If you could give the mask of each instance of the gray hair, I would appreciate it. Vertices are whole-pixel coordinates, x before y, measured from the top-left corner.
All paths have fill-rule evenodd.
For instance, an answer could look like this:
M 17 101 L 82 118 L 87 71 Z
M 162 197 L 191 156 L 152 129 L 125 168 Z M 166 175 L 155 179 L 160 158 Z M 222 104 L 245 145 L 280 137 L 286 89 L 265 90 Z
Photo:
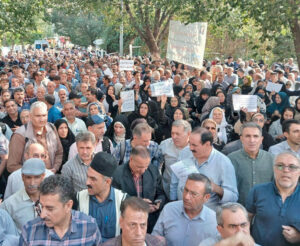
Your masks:
M 234 213 L 235 213 L 240 209 L 245 215 L 245 216 L 249 222 L 248 214 L 247 209 L 246 211 L 245 207 L 238 203 L 234 202 L 229 202 L 227 203 L 226 203 L 217 208 L 216 215 L 217 224 L 219 225 L 223 225 L 224 223 L 222 215 L 224 210 L 229 210 Z
M 199 173 L 192 173 L 188 175 L 187 181 L 189 180 L 201 182 L 205 184 L 205 194 L 210 194 L 212 191 L 212 186 L 211 182 L 209 178 L 203 174 Z
M 153 128 L 151 127 L 146 123 L 139 123 L 141 124 L 137 124 L 134 128 L 132 132 L 132 135 L 135 136 L 142 137 L 140 136 L 144 133 L 151 133 L 153 132 Z
M 185 133 L 191 132 L 192 130 L 191 126 L 189 122 L 185 120 L 177 120 L 172 123 L 172 128 L 173 126 L 178 127 L 182 126 L 184 130 Z
M 87 131 L 83 131 L 83 132 L 78 133 L 75 138 L 76 143 L 81 142 L 92 142 L 94 145 L 96 141 L 95 136 L 92 132 Z
M 147 159 L 148 157 L 150 160 L 150 153 L 148 149 L 146 147 L 142 146 L 135 146 L 137 147 L 133 147 L 131 151 L 131 154 L 129 155 L 134 156 L 139 156 L 143 158 L 143 159 Z
M 274 163 L 273 164 L 275 165 L 277 161 L 278 158 L 285 155 L 288 155 L 295 158 L 297 161 L 298 165 L 300 165 L 300 160 L 298 156 L 296 156 L 298 155 L 294 153 L 289 151 L 286 151 L 282 152 L 280 154 L 276 155 L 274 159 Z
M 63 107 L 68 104 L 72 104 L 75 109 L 75 105 L 73 101 L 71 100 L 66 100 L 68 101 L 64 102 Z
M 58 194 L 59 195 L 59 199 L 62 203 L 66 203 L 70 200 L 74 200 L 75 196 L 73 185 L 70 178 L 65 176 L 59 175 L 52 175 L 44 179 L 40 186 L 39 191 L 40 189 L 40 195 L 50 195 L 48 194 L 54 195 Z
M 39 108 L 42 109 L 42 110 L 47 112 L 47 106 L 44 102 L 40 101 L 37 101 L 33 103 L 30 108 L 30 113 L 34 113 L 33 112 L 35 108 Z
M 260 134 L 261 137 L 262 135 L 262 129 L 259 125 L 254 122 L 247 122 L 243 124 L 242 125 L 240 129 L 240 134 L 242 135 L 245 128 L 255 128 L 259 130 Z

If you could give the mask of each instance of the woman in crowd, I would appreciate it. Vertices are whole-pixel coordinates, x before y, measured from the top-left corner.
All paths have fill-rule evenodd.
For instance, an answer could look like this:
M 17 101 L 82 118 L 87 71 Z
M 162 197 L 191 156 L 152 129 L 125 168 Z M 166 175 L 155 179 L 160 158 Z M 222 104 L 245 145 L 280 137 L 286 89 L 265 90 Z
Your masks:
M 219 151 L 223 151 L 222 150 L 225 145 L 225 143 L 219 139 L 217 132 L 217 124 L 214 120 L 210 119 L 207 119 L 202 122 L 201 127 L 203 127 L 210 131 L 212 133 L 213 137 L 213 147 Z
M 62 167 L 68 159 L 69 150 L 71 145 L 75 142 L 75 137 L 74 135 L 68 126 L 66 121 L 63 119 L 59 119 L 54 123 L 57 130 L 58 134 L 60 138 L 61 143 L 63 147 L 63 155 L 62 164 L 59 171 L 58 170 L 59 174 L 62 168 Z
M 114 86 L 110 85 L 109 85 L 107 89 L 106 96 L 104 100 L 103 99 L 103 104 L 105 108 L 105 111 L 113 118 L 115 117 L 118 111 L 118 101 L 115 95 L 115 91 Z
M 289 99 L 286 93 L 284 92 L 280 92 L 275 94 L 273 103 L 270 104 L 267 108 L 267 112 L 268 116 L 272 116 L 274 113 L 278 113 L 281 114 L 285 108 L 290 107 Z

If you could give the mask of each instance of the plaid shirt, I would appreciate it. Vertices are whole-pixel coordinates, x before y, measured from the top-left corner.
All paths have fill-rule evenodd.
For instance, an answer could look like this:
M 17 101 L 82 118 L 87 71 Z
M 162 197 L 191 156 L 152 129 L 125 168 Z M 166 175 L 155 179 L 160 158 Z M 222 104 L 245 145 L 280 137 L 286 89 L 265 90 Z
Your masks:
M 72 217 L 71 224 L 69 229 L 61 240 L 53 228 L 47 227 L 43 219 L 37 218 L 33 220 L 28 222 L 24 227 L 19 241 L 19 246 L 27 245 L 34 246 L 46 245 L 57 246 L 61 245 L 68 246 L 91 246 L 100 245 L 101 240 L 101 236 L 97 225 L 95 219 L 80 212 L 72 210 Z
M 150 141 L 150 145 L 147 147 L 150 152 L 151 164 L 152 164 L 157 167 L 160 168 L 160 165 L 163 161 L 163 156 L 161 151 L 157 143 L 153 141 Z M 125 141 L 125 152 L 123 160 L 123 164 L 128 162 L 130 158 L 130 155 L 132 148 L 130 139 L 129 139 Z M 119 143 L 115 148 L 115 150 L 113 154 L 117 161 L 118 164 L 120 162 L 121 154 L 121 146 Z

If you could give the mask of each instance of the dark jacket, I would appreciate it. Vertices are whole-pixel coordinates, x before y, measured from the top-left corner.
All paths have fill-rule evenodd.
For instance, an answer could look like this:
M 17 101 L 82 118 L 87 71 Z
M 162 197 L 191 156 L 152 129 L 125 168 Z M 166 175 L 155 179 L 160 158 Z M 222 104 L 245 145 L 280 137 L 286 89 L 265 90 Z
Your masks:
M 164 205 L 166 201 L 166 197 L 163 190 L 162 185 L 162 179 L 160 174 L 156 166 L 150 164 L 148 168 L 142 176 L 142 198 L 146 198 L 154 202 L 157 198 L 162 200 L 160 207 L 160 211 Z M 134 182 L 130 167 L 128 161 L 126 164 L 118 166 L 113 175 L 113 179 L 112 186 L 126 193 L 131 196 L 137 196 L 136 188 Z M 152 230 L 159 215 L 159 210 L 158 212 L 150 213 L 148 221 L 148 231 L 152 231 Z
M 164 237 L 151 235 L 150 234 L 146 234 L 145 243 L 146 241 L 147 246 L 165 246 L 167 245 L 166 240 Z M 122 240 L 121 236 L 119 236 L 109 240 L 102 244 L 102 246 L 122 246 Z

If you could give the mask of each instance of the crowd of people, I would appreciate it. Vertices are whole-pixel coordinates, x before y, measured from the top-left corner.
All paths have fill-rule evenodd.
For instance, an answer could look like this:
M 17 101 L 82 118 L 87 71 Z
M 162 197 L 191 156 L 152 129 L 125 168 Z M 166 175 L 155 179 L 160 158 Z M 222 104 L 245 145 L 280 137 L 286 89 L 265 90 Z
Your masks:
M 223 246 L 246 245 L 279 246 L 300 245 L 300 186 L 300 78 L 298 68 L 291 57 L 284 63 L 275 63 L 270 66 L 261 61 L 235 59 L 204 61 L 201 69 L 195 68 L 165 59 L 153 60 L 149 57 L 134 57 L 133 71 L 120 71 L 120 60 L 130 58 L 114 56 L 98 57 L 96 53 L 75 49 L 28 50 L 0 57 L 0 159 L 0 192 L 2 199 L 0 206 L 0 245 L 115 245 L 158 246 L 162 245 L 179 246 Z M 247 108 L 235 109 L 232 97 L 236 95 L 255 95 L 257 99 L 257 112 L 248 112 Z M 174 97 L 152 96 L 152 83 L 173 83 Z M 120 93 L 129 90 L 134 90 L 135 111 L 122 113 L 123 102 Z M 269 82 L 280 88 L 278 92 L 266 90 Z

